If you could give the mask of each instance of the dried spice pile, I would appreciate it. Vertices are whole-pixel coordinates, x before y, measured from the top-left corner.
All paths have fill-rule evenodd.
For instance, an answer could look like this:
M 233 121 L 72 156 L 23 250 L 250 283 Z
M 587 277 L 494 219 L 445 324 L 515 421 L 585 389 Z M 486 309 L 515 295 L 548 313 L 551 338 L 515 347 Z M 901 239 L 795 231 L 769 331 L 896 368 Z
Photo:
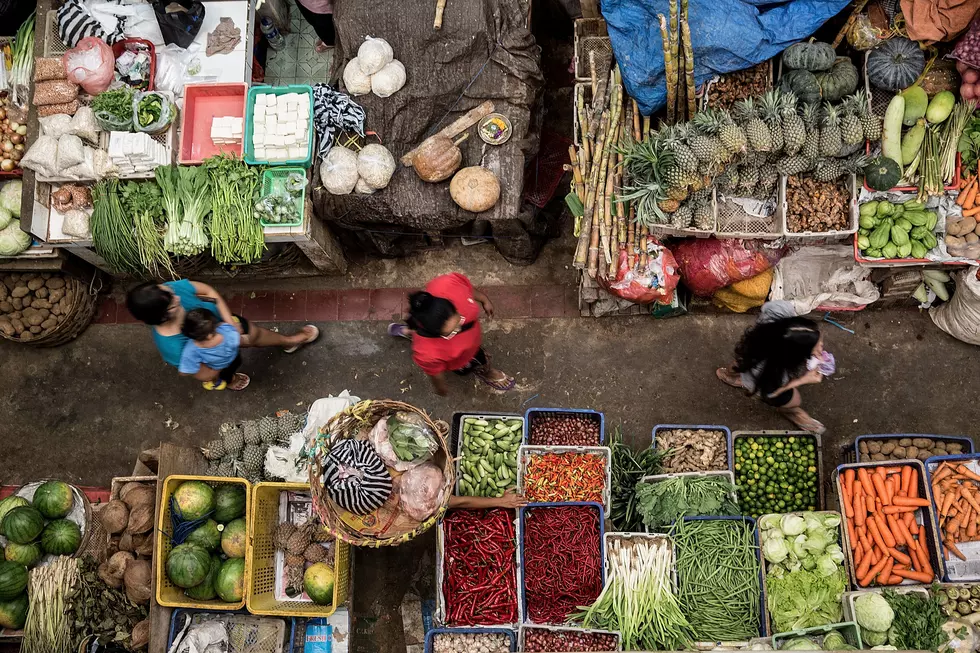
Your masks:
M 787 229 L 792 232 L 822 232 L 846 230 L 849 225 L 849 211 L 850 193 L 848 187 L 849 181 L 847 177 L 831 182 L 820 182 L 810 177 L 789 176 L 787 180 Z
M 711 84 L 708 91 L 708 107 L 731 110 L 736 102 L 745 98 L 761 96 L 771 88 L 772 81 L 770 68 L 768 60 L 747 69 L 722 75 L 718 81 Z

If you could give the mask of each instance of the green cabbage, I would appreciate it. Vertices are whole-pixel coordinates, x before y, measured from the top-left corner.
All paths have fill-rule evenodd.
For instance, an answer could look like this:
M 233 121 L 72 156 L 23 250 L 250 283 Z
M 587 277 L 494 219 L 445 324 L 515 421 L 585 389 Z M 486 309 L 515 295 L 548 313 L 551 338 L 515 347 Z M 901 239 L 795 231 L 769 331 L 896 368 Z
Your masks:
M 811 639 L 804 637 L 792 639 L 784 643 L 780 648 L 780 650 L 807 650 L 811 651 L 816 650 L 820 650 L 820 647 Z
M 782 517 L 780 524 L 780 529 L 785 536 L 796 536 L 802 534 L 806 529 L 806 522 L 804 518 L 795 514 L 787 514 Z
M 840 647 L 847 644 L 847 642 L 843 635 L 838 631 L 834 630 L 826 634 L 822 643 L 822 648 L 829 651 L 836 650 L 841 650 Z
M 21 209 L 22 181 L 18 179 L 9 181 L 0 188 L 0 207 L 8 211 L 15 217 L 20 217 Z
M 0 256 L 12 257 L 17 255 L 29 248 L 32 242 L 32 237 L 20 229 L 18 222 L 11 222 L 9 225 L 0 231 Z
M 773 535 L 767 538 L 762 548 L 765 559 L 771 563 L 779 563 L 786 559 L 789 554 L 789 550 L 784 539 L 776 535 Z
M 13 219 L 13 215 L 8 211 L 0 206 L 0 229 L 4 229 L 10 224 Z
M 867 592 L 859 595 L 854 601 L 855 620 L 862 629 L 862 640 L 865 631 L 880 632 L 884 636 L 892 624 L 894 617 L 894 611 L 885 599 L 880 594 L 873 592 Z M 886 643 L 882 641 L 876 644 L 863 640 L 873 646 Z
M 874 646 L 880 646 L 886 644 L 888 640 L 887 633 L 873 630 L 862 629 L 862 641 L 865 645 Z

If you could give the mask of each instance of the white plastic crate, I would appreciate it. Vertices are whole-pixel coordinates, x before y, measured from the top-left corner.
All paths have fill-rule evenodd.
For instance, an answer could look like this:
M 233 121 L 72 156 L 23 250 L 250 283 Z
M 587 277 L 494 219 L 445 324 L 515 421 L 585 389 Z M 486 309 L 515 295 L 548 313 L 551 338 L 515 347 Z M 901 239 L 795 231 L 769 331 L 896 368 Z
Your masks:
M 724 195 L 716 195 L 716 231 L 719 238 L 774 239 L 782 238 L 782 207 L 778 200 L 778 183 L 777 191 L 771 200 L 761 200 L 754 198 L 730 198 Z M 748 206 L 743 206 L 740 202 L 744 203 Z
M 788 222 L 787 177 L 780 174 L 778 203 L 781 207 L 782 229 L 787 242 L 797 244 L 821 244 L 846 240 L 858 230 L 859 211 L 857 202 L 858 190 L 857 179 L 855 175 L 850 175 L 850 196 L 848 203 L 849 222 L 847 229 L 822 232 L 798 232 L 790 231 Z
M 525 470 L 531 456 L 549 453 L 559 454 L 567 453 L 590 454 L 604 458 L 605 476 L 605 482 L 603 490 L 603 502 L 604 512 L 607 517 L 611 509 L 611 448 L 604 446 L 562 446 L 540 445 L 522 445 L 518 450 L 517 470 L 518 474 L 517 485 L 517 492 L 523 495 L 525 491 L 524 482 Z M 562 501 L 579 501 L 571 499 L 562 499 Z

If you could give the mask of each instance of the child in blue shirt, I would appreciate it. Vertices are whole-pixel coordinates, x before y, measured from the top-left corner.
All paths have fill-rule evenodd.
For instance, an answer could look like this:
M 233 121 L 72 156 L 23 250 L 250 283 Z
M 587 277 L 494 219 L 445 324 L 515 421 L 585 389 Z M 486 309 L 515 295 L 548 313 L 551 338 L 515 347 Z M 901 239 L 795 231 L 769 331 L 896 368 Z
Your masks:
M 205 383 L 205 388 L 209 390 L 223 390 L 229 386 L 242 363 L 239 350 L 240 344 L 240 333 L 233 325 L 223 322 L 208 309 L 194 309 L 186 313 L 180 332 L 188 338 L 181 355 L 178 369 L 181 374 L 194 375 L 199 371 L 202 364 L 219 371 L 218 380 Z M 246 377 L 245 383 L 230 386 L 233 390 L 242 390 L 249 384 Z

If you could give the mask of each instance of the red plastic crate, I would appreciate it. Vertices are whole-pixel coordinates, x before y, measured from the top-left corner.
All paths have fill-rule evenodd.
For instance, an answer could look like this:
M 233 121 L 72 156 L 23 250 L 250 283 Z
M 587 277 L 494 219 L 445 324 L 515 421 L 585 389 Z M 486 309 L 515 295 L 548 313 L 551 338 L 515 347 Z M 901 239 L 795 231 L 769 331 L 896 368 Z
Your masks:
M 113 56 L 116 60 L 127 49 L 126 46 L 130 44 L 139 44 L 145 46 L 148 50 L 150 58 L 150 64 L 148 86 L 145 90 L 150 91 L 154 90 L 154 85 L 156 66 L 155 45 L 150 41 L 143 38 L 125 38 L 112 45 Z
M 184 109 L 181 113 L 181 133 L 178 160 L 181 165 L 198 165 L 206 158 L 221 153 L 233 154 L 241 159 L 244 145 L 214 144 L 210 137 L 211 123 L 214 117 L 245 117 L 245 101 L 248 87 L 246 83 L 186 84 L 184 91 Z
M 945 191 L 958 190 L 961 173 L 961 154 L 957 151 L 954 173 L 954 183 L 944 186 Z M 919 187 L 913 186 L 898 186 L 890 189 L 886 192 L 917 192 Z M 866 142 L 866 154 L 870 155 L 871 151 L 871 147 L 870 142 Z M 868 186 L 865 179 L 863 185 L 868 192 L 876 192 Z
M 100 503 L 107 503 L 110 499 L 110 489 L 90 486 L 82 486 L 76 485 L 75 487 L 85 495 L 93 505 Z M 18 485 L 5 485 L 0 487 L 0 499 L 5 498 L 15 493 L 22 486 Z

